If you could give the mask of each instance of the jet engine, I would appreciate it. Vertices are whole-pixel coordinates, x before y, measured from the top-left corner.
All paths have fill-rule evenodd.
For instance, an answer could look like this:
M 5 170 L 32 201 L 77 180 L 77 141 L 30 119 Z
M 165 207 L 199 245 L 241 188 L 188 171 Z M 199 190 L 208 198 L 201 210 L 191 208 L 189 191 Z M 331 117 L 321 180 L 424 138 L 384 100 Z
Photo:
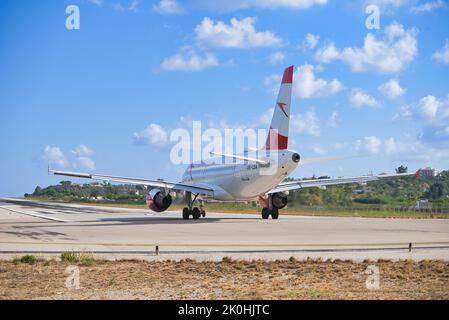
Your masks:
M 276 193 L 272 195 L 272 206 L 278 209 L 282 209 L 286 206 L 288 202 L 287 195 L 284 193 Z
M 146 197 L 146 202 L 149 208 L 150 209 L 155 212 L 162 212 L 168 209 L 172 203 L 172 198 L 170 194 L 166 194 L 159 189 L 155 188 L 148 192 L 148 193 Z
M 275 208 L 279 209 L 283 209 L 287 204 L 288 203 L 287 194 L 283 192 L 279 192 L 281 193 L 276 193 L 271 195 L 272 206 Z M 262 207 L 268 207 L 269 200 L 267 195 L 263 195 L 258 198 L 257 201 Z

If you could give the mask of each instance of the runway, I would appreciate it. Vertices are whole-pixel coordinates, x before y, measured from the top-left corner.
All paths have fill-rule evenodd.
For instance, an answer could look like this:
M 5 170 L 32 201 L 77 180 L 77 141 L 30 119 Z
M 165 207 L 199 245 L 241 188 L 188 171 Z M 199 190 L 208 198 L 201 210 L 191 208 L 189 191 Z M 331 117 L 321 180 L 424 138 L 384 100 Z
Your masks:
M 207 217 L 199 220 L 182 221 L 180 212 L 152 213 L 146 210 L 49 203 L 9 199 L 0 199 L 0 258 L 9 258 L 29 253 L 44 257 L 54 257 L 65 251 L 78 251 L 83 250 L 93 252 L 95 256 L 108 259 L 134 258 L 149 260 L 177 260 L 189 258 L 199 260 L 220 260 L 226 256 L 236 259 L 265 259 L 269 260 L 294 258 L 299 259 L 313 258 L 351 260 L 359 261 L 367 259 L 411 259 L 415 260 L 434 259 L 449 261 L 449 219 L 397 219 L 285 216 L 281 215 L 279 220 L 262 220 L 259 214 L 208 213 Z M 155 246 L 159 246 L 159 255 L 155 253 Z M 409 243 L 413 244 L 409 252 Z

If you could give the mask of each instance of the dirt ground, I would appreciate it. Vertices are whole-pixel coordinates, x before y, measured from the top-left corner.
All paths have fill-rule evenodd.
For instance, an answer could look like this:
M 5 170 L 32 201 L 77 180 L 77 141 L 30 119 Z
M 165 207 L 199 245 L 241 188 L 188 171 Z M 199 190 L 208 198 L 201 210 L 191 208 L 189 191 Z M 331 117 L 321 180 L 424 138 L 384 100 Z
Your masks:
M 449 264 L 441 261 L 425 261 L 421 262 L 405 261 L 394 262 L 386 261 L 368 261 L 361 263 L 346 261 L 278 261 L 274 262 L 252 261 L 195 262 L 190 260 L 177 262 L 111 261 L 96 261 L 87 266 L 79 265 L 79 289 L 67 289 L 66 280 L 69 274 L 65 272 L 70 263 L 51 260 L 37 262 L 30 264 L 8 261 L 0 261 L 0 299 L 445 299 L 449 299 Z M 368 266 L 375 266 L 379 268 L 379 290 L 368 290 L 366 286 Z

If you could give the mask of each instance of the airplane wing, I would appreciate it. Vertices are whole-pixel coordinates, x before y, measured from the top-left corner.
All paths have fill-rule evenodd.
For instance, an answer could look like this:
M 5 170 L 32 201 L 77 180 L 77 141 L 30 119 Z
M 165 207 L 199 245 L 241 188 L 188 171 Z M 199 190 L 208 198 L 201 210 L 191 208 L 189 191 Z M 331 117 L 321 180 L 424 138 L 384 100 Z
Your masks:
M 411 175 L 419 176 L 420 171 L 419 170 L 415 173 L 388 174 L 370 175 L 350 177 L 335 178 L 323 179 L 316 179 L 302 180 L 292 181 L 281 183 L 267 193 L 270 194 L 279 192 L 283 192 L 297 189 L 315 187 L 324 187 L 334 185 L 346 184 L 350 184 L 354 183 L 363 184 L 367 182 L 389 177 L 394 177 L 413 176 Z
M 162 180 L 152 180 L 136 178 L 122 177 L 118 176 L 100 175 L 84 173 L 63 171 L 49 170 L 49 173 L 56 175 L 90 179 L 95 180 L 106 182 L 114 182 L 130 184 L 135 185 L 139 185 L 169 189 L 180 191 L 184 191 L 201 194 L 202 195 L 213 196 L 213 189 L 203 186 L 196 185 L 192 184 L 180 183 L 175 183 Z

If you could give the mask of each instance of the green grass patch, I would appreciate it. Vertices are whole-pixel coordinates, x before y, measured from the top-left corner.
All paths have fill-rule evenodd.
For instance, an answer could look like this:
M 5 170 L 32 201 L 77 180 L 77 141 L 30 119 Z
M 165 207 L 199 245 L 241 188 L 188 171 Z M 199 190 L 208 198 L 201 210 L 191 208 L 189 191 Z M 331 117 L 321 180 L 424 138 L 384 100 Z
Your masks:
M 60 259 L 64 262 L 73 263 L 85 266 L 90 266 L 96 263 L 95 259 L 91 253 L 85 251 L 75 252 L 70 251 L 66 251 L 66 252 L 61 253 Z
M 13 259 L 13 262 L 16 264 L 20 263 L 27 264 L 33 264 L 37 262 L 38 260 L 38 258 L 36 256 L 32 255 L 25 255 L 21 257 L 17 257 Z

